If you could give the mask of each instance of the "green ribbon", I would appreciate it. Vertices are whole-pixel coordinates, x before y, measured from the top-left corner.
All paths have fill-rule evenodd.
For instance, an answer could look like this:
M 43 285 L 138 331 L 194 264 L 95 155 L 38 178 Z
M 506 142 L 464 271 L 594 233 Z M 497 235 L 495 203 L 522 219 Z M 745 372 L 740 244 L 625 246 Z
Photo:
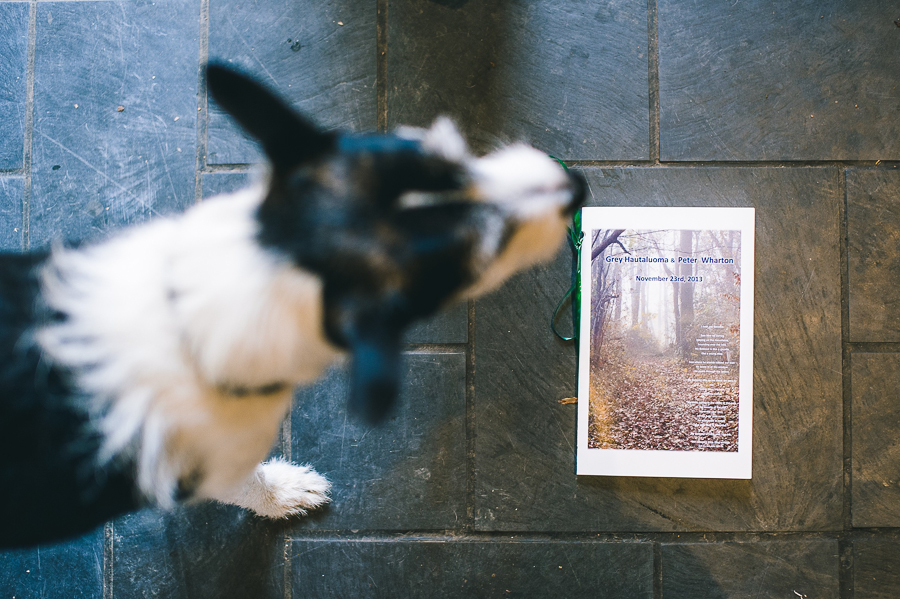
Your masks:
M 553 333 L 563 341 L 577 341 L 580 328 L 581 284 L 581 267 L 580 252 L 583 240 L 583 232 L 581 226 L 581 210 L 579 209 L 573 215 L 572 224 L 568 229 L 568 241 L 573 253 L 574 269 L 574 282 L 558 304 L 551 318 L 550 327 Z M 562 335 L 556 328 L 556 322 L 565 303 L 571 297 L 574 330 L 572 336 Z M 568 167 L 563 161 L 553 155 L 549 156 L 555 160 L 568 172 Z

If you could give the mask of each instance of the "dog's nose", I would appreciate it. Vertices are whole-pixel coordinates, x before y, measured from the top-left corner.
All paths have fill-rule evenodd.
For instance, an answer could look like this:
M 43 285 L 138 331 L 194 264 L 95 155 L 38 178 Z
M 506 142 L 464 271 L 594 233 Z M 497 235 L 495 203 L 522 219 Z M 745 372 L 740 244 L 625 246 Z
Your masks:
M 584 205 L 587 185 L 583 175 L 580 172 L 568 170 L 569 178 L 569 185 L 571 190 L 572 196 L 570 201 L 564 210 L 564 215 L 569 216 L 573 214 Z

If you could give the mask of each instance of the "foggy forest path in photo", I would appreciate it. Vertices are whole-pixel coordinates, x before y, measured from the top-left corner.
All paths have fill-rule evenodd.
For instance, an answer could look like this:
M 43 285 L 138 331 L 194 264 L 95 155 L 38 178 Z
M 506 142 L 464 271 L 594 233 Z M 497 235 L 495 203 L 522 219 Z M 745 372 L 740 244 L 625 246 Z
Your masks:
M 693 451 L 737 451 L 738 433 L 738 403 L 737 384 L 717 382 L 714 389 L 707 389 L 703 383 L 690 380 L 696 375 L 678 359 L 650 356 L 627 360 L 623 357 L 593 365 L 591 378 L 589 444 L 590 448 Z
M 740 275 L 741 231 L 729 229 L 608 229 L 591 231 L 589 424 L 588 447 L 603 449 L 736 452 L 738 443 L 741 279 Z

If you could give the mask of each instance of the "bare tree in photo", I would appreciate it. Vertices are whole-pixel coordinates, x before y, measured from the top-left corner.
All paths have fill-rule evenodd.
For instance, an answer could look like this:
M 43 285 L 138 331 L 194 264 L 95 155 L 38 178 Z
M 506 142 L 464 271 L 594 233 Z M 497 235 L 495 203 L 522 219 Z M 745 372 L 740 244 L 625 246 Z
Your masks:
M 593 286 L 593 297 L 590 328 L 591 334 L 591 347 L 598 351 L 602 347 L 608 318 L 607 313 L 609 306 L 612 302 L 618 303 L 619 295 L 616 290 L 621 288 L 619 269 L 614 269 L 614 276 L 610 277 L 610 264 L 598 259 L 609 246 L 617 244 L 624 248 L 617 240 L 624 230 L 604 230 L 595 232 L 592 238 L 591 265 L 591 279 Z

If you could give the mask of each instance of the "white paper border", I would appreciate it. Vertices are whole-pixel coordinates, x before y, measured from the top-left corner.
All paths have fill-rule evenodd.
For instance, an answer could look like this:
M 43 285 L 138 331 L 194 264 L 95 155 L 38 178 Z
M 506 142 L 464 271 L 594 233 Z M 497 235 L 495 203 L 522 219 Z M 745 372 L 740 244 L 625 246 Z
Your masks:
M 752 474 L 753 341 L 754 258 L 755 238 L 755 208 L 587 207 L 582 210 L 582 228 L 585 240 L 591 239 L 591 231 L 600 229 L 739 230 L 741 234 L 740 342 L 738 452 L 598 449 L 588 448 L 590 330 L 591 284 L 582 284 L 578 395 L 578 416 L 576 474 L 581 475 L 700 478 L 750 479 Z M 591 275 L 590 243 L 583 243 L 580 257 L 582 277 Z

